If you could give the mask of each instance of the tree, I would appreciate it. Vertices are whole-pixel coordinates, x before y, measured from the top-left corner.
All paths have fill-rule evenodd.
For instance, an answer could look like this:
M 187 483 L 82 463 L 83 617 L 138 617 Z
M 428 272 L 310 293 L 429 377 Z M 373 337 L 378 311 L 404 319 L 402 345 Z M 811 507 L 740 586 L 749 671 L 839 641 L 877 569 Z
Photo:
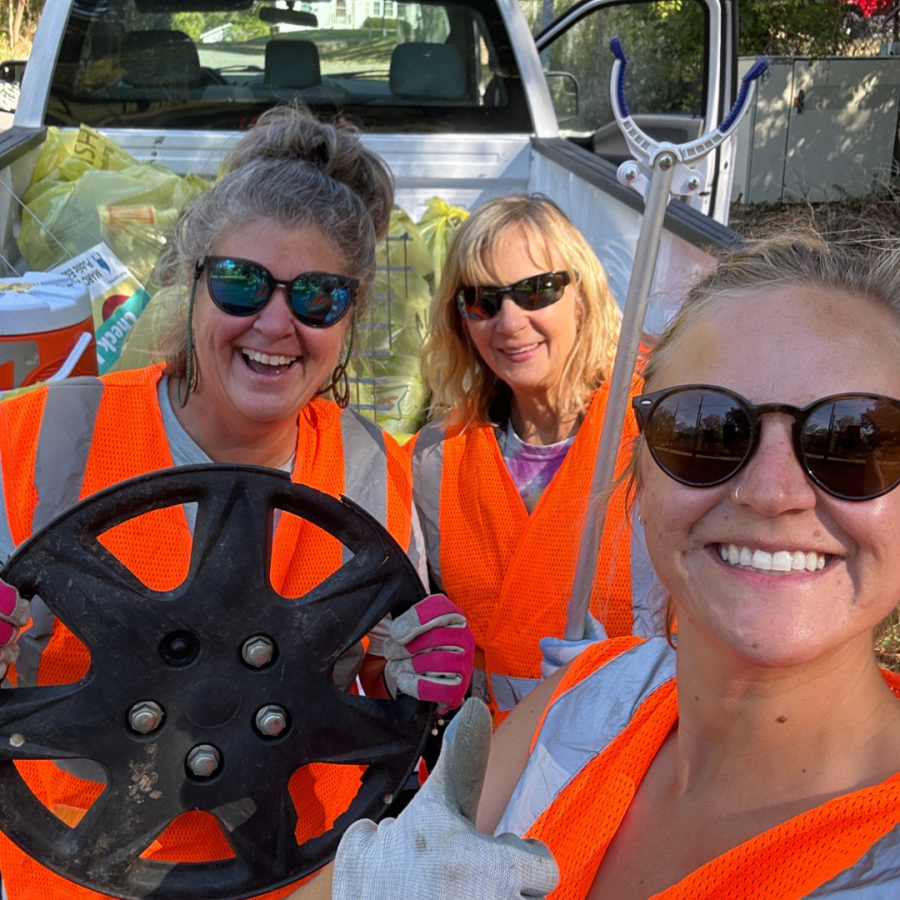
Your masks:
M 820 57 L 853 53 L 860 38 L 870 32 L 874 38 L 885 25 L 884 16 L 862 17 L 862 2 L 843 3 L 832 0 L 739 0 L 739 49 L 741 55 L 804 55 Z M 865 7 L 868 12 L 887 12 L 893 4 L 882 10 L 869 2 Z
M 43 7 L 43 0 L 2 0 L 6 7 L 8 51 L 12 56 L 27 55 L 30 50 L 31 37 Z

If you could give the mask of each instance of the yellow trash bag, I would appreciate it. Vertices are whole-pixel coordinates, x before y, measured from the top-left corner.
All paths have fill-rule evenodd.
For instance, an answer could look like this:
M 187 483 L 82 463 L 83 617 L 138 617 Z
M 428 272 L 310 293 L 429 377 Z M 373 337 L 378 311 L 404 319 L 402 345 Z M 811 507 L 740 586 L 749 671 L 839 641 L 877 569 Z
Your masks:
M 366 314 L 357 322 L 358 346 L 358 368 L 352 384 L 350 402 L 391 434 L 398 436 L 415 434 L 423 423 L 429 393 L 421 379 L 418 356 L 431 302 L 434 266 L 429 250 L 416 225 L 403 210 L 396 207 L 392 213 L 388 240 L 379 246 L 372 302 Z
M 439 197 L 434 197 L 426 202 L 428 209 L 418 223 L 419 232 L 428 246 L 434 266 L 434 287 L 438 286 L 449 246 L 453 236 L 459 227 L 470 215 L 464 208 L 450 205 Z
M 159 254 L 181 209 L 206 184 L 200 178 L 183 178 L 157 164 L 140 164 L 114 143 L 85 125 L 76 133 L 61 133 L 53 128 L 40 155 L 31 184 L 23 199 L 26 205 L 18 245 L 31 270 L 46 270 L 66 260 L 67 254 L 75 256 L 104 241 L 140 281 L 147 284 Z

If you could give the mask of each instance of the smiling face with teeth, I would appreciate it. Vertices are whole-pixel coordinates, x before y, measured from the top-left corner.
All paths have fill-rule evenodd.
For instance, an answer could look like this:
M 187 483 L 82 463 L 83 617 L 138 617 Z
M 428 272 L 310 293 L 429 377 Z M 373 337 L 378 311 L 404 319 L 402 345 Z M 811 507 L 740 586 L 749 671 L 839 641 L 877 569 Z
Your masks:
M 748 464 L 731 480 L 708 489 L 683 486 L 664 474 L 646 451 L 640 455 L 639 498 L 650 553 L 659 576 L 677 604 L 679 647 L 702 644 L 739 661 L 769 668 L 798 665 L 844 653 L 871 652 L 872 630 L 900 602 L 900 489 L 865 502 L 842 501 L 826 494 L 808 480 L 793 452 L 790 417 L 780 414 L 763 415 L 760 444 Z M 896 321 L 865 299 L 819 290 L 773 288 L 763 293 L 712 301 L 672 346 L 648 391 L 690 383 L 721 385 L 757 403 L 780 402 L 803 406 L 825 395 L 856 390 L 900 397 Z
M 346 330 L 353 318 L 348 315 L 331 327 L 315 328 L 302 324 L 289 308 L 284 287 L 277 287 L 264 309 L 251 316 L 232 316 L 219 309 L 209 296 L 203 276 L 197 285 L 193 323 L 199 375 L 198 386 L 184 409 L 174 408 L 187 431 L 215 461 L 228 461 L 236 452 L 243 462 L 241 444 L 266 445 L 271 464 L 282 465 L 295 452 L 298 413 L 329 378 L 343 350 Z M 276 222 L 252 221 L 225 233 L 213 249 L 214 255 L 238 257 L 260 263 L 277 279 L 287 281 L 306 271 L 319 271 L 348 274 L 343 256 L 314 228 L 288 229 Z

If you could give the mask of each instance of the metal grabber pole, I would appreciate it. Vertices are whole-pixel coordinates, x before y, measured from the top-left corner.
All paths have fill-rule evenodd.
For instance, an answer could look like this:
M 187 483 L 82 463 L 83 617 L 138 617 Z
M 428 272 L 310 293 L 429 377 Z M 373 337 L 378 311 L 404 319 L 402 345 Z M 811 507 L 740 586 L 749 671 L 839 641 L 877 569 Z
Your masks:
M 598 561 L 599 552 L 632 383 L 654 276 L 666 211 L 671 196 L 695 194 L 705 188 L 709 179 L 707 155 L 726 140 L 734 131 L 752 99 L 755 82 L 768 67 L 768 61 L 761 56 L 744 77 L 735 103 L 725 120 L 714 131 L 686 144 L 679 145 L 651 140 L 636 124 L 628 112 L 624 95 L 624 78 L 627 61 L 618 37 L 612 37 L 610 46 L 616 58 L 611 75 L 611 97 L 614 114 L 635 159 L 627 161 L 619 167 L 618 180 L 644 193 L 645 208 L 627 292 L 619 341 L 612 374 L 579 549 L 572 591 L 568 604 L 564 637 L 568 640 L 583 640 Z

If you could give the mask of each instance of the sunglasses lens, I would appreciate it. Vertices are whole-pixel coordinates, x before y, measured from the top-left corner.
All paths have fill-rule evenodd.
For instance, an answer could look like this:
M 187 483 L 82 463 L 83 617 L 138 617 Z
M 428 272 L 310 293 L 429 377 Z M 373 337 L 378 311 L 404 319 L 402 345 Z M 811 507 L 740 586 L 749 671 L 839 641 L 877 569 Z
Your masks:
M 900 483 L 900 403 L 885 398 L 871 397 L 850 397 L 825 403 L 812 410 L 804 423 L 800 438 L 805 463 L 813 477 L 829 492 L 847 499 L 870 499 L 886 492 Z
M 560 300 L 569 281 L 567 273 L 563 272 L 553 272 L 527 279 L 514 287 L 515 302 L 522 308 L 528 310 L 540 309 L 554 304 Z
M 333 275 L 314 273 L 307 273 L 296 280 L 292 285 L 291 298 L 294 312 L 305 324 L 315 327 L 328 327 L 343 317 L 352 302 L 354 293 L 352 284 Z
M 683 483 L 695 486 L 708 486 L 726 480 L 740 468 L 751 446 L 753 430 L 748 412 L 735 398 L 718 391 L 693 389 L 673 393 L 662 399 L 653 410 L 643 432 L 652 454 L 659 465 L 668 475 Z
M 208 281 L 209 290 L 213 300 L 224 311 L 233 315 L 250 315 L 262 308 L 266 303 L 270 294 L 267 273 L 263 267 L 242 260 L 222 259 L 214 263 L 209 270 Z
M 482 288 L 471 286 L 466 286 L 461 289 L 458 296 L 460 311 L 466 318 L 483 321 L 491 318 L 498 312 L 499 308 L 498 298 L 496 290 L 488 287 Z

